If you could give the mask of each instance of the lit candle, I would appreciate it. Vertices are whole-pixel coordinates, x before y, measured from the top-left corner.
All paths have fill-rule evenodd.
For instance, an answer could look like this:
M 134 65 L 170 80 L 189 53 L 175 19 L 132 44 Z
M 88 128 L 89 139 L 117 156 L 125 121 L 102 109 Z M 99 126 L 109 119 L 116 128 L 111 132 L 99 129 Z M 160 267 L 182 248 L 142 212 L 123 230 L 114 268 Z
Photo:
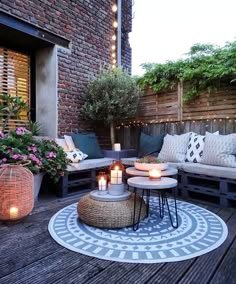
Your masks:
M 98 183 L 99 187 L 99 190 L 104 191 L 106 190 L 107 186 L 107 181 L 103 176 L 99 179 Z
M 16 219 L 18 216 L 18 208 L 16 207 L 11 207 L 10 210 L 10 219 Z
M 121 151 L 121 144 L 119 143 L 115 143 L 114 146 L 114 151 Z
M 114 170 L 111 170 L 111 184 L 122 184 L 122 170 L 118 169 L 120 168 L 116 166 Z
M 152 179 L 161 179 L 161 171 L 157 169 L 152 169 L 150 170 L 149 171 L 149 178 Z

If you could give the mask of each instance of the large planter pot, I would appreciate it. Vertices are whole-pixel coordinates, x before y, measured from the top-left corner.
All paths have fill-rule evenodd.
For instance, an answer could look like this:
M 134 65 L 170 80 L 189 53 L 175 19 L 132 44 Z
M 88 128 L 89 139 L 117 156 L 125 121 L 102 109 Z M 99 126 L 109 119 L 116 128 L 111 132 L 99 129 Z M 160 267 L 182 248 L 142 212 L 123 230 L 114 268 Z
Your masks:
M 168 167 L 168 163 L 143 163 L 135 162 L 134 165 L 135 165 L 135 169 L 142 171 L 148 171 L 154 169 L 162 170 L 163 171 L 167 169 Z
M 38 196 L 41 186 L 44 175 L 44 173 L 39 173 L 35 175 L 34 176 L 34 201 L 36 202 L 38 200 Z

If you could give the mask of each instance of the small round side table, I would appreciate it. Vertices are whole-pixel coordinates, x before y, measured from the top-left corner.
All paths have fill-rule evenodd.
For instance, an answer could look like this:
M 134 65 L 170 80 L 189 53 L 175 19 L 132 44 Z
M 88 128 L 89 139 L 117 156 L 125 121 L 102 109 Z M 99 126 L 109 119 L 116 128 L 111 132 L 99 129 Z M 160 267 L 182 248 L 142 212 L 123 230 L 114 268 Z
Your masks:
M 161 218 L 165 217 L 164 216 L 164 208 L 166 203 L 171 224 L 173 228 L 177 228 L 178 226 L 178 215 L 177 211 L 176 194 L 175 190 L 177 186 L 177 180 L 172 178 L 164 177 L 163 177 L 159 180 L 152 180 L 147 177 L 132 177 L 127 180 L 128 185 L 133 187 L 135 189 L 134 191 L 135 197 L 137 189 L 142 189 L 142 194 L 141 198 L 143 199 L 144 195 L 144 191 L 146 190 L 147 202 L 146 202 L 148 213 L 149 211 L 149 205 L 150 191 L 152 190 L 156 190 L 158 191 L 159 201 L 159 213 Z M 176 220 L 174 225 L 169 206 L 168 200 L 165 189 L 172 189 L 175 207 L 175 218 Z M 137 225 L 132 228 L 135 230 L 137 230 L 139 226 L 139 221 L 135 224 Z M 136 203 L 134 203 L 134 215 L 135 217 L 136 207 Z M 139 206 L 142 207 L 142 203 Z M 139 218 L 138 216 L 138 220 L 141 220 Z M 141 208 L 140 209 L 141 212 Z

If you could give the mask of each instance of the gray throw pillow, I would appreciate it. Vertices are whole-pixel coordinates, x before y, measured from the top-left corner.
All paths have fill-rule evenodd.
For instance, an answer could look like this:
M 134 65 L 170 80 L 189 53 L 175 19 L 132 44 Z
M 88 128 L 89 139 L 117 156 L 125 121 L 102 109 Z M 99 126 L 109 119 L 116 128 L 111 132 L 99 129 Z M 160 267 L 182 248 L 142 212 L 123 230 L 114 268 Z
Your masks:
M 202 158 L 201 163 L 206 164 L 221 166 L 230 167 L 236 167 L 236 134 L 222 135 L 215 135 L 210 133 L 206 133 L 206 135 L 203 155 Z
M 167 134 L 164 138 L 164 142 L 161 150 L 158 156 L 158 158 L 164 161 L 173 162 L 184 162 L 186 157 L 187 148 L 189 140 L 191 134 L 190 132 L 185 134 L 179 135 L 171 135 Z

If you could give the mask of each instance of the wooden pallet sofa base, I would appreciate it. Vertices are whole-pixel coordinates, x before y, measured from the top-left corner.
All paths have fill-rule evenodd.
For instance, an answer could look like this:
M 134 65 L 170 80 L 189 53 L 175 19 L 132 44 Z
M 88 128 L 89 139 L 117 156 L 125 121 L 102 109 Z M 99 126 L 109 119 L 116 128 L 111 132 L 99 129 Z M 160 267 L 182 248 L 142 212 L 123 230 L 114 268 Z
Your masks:
M 169 167 L 174 167 L 178 169 L 178 192 L 181 197 L 188 199 L 202 200 L 209 203 L 213 203 L 219 205 L 223 207 L 236 207 L 236 168 L 224 167 L 207 165 L 198 163 L 187 163 L 169 163 Z M 127 166 L 133 166 L 136 158 L 126 158 L 122 160 L 123 164 Z
M 78 163 L 73 163 L 68 166 L 64 176 L 60 178 L 58 192 L 59 197 L 66 197 L 70 195 L 77 194 L 79 189 L 86 189 L 86 188 L 94 190 L 96 186 L 96 176 L 99 171 L 108 169 L 114 159 L 108 158 L 102 158 L 98 159 L 94 159 L 84 160 Z

